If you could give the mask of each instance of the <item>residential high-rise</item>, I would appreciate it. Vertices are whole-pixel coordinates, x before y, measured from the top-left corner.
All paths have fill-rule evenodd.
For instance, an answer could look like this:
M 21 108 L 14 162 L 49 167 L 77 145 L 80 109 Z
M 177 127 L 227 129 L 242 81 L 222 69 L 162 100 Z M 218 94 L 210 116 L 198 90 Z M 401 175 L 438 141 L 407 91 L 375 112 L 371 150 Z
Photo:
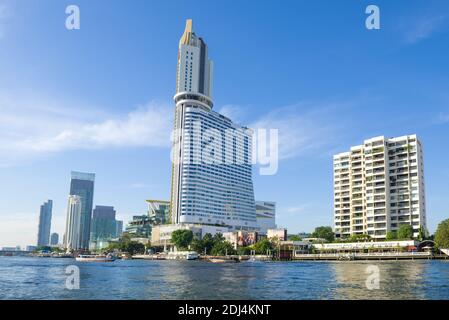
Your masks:
M 81 219 L 80 224 L 81 228 L 80 239 L 80 244 L 81 248 L 85 249 L 89 249 L 90 229 L 93 203 L 94 187 L 95 174 L 91 173 L 85 173 L 72 171 L 71 176 L 70 195 L 76 195 L 80 197 L 81 205 Z
M 275 219 L 276 209 L 276 202 L 260 201 L 256 201 L 256 208 L 257 224 L 259 228 L 260 233 L 266 234 L 268 229 L 275 229 L 276 227 Z
M 59 237 L 58 233 L 52 233 L 50 237 L 50 244 L 51 246 L 55 246 L 58 245 L 59 241 Z
M 192 20 L 187 20 L 185 31 L 179 43 L 177 77 L 177 92 L 174 98 L 176 104 L 175 115 L 175 132 L 173 142 L 173 159 L 171 197 L 171 224 L 185 223 L 220 226 L 225 226 L 231 229 L 256 230 L 257 226 L 252 176 L 252 130 L 235 124 L 230 119 L 212 110 L 212 63 L 208 57 L 208 49 L 203 39 L 196 36 L 192 28 Z
M 357 234 L 366 234 L 375 239 L 385 239 L 388 231 L 397 231 L 402 224 L 410 224 L 413 228 L 415 237 L 417 237 L 421 227 L 426 231 L 426 210 L 424 176 L 423 153 L 422 145 L 416 135 L 411 135 L 388 139 L 383 136 L 365 140 L 363 145 L 351 147 L 349 152 L 341 153 L 334 156 L 334 223 L 336 236 L 344 238 Z
M 48 200 L 48 201 L 41 205 L 40 210 L 39 222 L 38 231 L 38 235 L 37 246 L 47 246 L 49 245 L 50 235 L 51 224 L 52 214 L 52 200 Z
M 81 234 L 82 230 L 81 226 L 82 200 L 80 196 L 74 195 L 70 195 L 68 198 L 66 225 L 64 241 L 64 245 L 68 251 L 73 250 L 78 250 L 83 248 L 81 245 Z
M 90 240 L 93 241 L 103 241 L 111 239 L 116 236 L 116 212 L 112 206 L 99 206 L 97 205 L 93 211 Z

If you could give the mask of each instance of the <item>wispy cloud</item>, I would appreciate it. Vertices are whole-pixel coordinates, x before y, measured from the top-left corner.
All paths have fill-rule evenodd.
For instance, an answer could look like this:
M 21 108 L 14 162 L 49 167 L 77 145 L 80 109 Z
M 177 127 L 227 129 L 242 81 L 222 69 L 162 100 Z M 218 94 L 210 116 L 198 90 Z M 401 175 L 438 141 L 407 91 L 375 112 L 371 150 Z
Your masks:
M 414 19 L 413 23 L 408 23 L 404 26 L 405 32 L 405 42 L 408 44 L 414 44 L 431 37 L 433 35 L 441 30 L 447 26 L 448 19 L 448 15 L 439 14 L 437 15 L 430 15 Z
M 442 124 L 449 123 L 449 113 L 439 113 L 436 118 L 435 122 L 438 124 Z
M 153 102 L 138 107 L 123 115 L 119 114 L 110 114 L 99 109 L 93 109 L 69 107 L 53 102 L 48 103 L 32 99 L 10 99 L 0 98 L 0 111 L 3 115 L 0 119 L 0 166 L 10 166 L 18 163 L 27 162 L 59 152 L 83 149 L 99 149 L 119 147 L 165 147 L 170 145 L 171 119 L 172 112 L 168 104 Z
M 335 113 L 345 107 L 345 104 L 330 103 L 326 104 L 300 103 L 292 106 L 282 107 L 274 110 L 250 125 L 251 128 L 278 129 L 279 139 L 279 159 L 287 159 L 303 155 L 309 152 L 318 152 L 330 144 L 334 142 L 335 133 L 339 130 L 338 122 L 335 121 Z
M 222 106 L 218 111 L 219 113 L 227 117 L 233 121 L 237 123 L 243 123 L 244 118 L 246 117 L 246 108 L 236 105 L 230 104 Z

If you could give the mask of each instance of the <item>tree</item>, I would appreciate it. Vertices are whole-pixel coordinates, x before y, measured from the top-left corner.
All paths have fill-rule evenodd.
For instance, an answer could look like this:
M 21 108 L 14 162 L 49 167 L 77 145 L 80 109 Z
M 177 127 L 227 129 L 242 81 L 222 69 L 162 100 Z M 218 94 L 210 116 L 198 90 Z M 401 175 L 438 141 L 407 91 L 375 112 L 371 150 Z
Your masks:
M 427 237 L 427 233 L 426 229 L 422 226 L 421 225 L 418 231 L 418 240 L 421 241 L 425 240 Z
M 140 253 L 139 254 L 146 252 L 145 251 L 145 245 L 141 243 L 134 241 L 127 241 L 123 243 L 121 251 L 126 252 L 132 255 Z
M 221 241 L 215 243 L 211 251 L 211 254 L 217 256 L 228 254 L 228 255 L 232 255 L 236 253 L 235 249 L 233 248 L 232 244 L 227 241 Z
M 312 234 L 312 237 L 315 238 L 320 238 L 324 239 L 329 242 L 333 242 L 335 237 L 331 227 L 322 226 L 320 227 L 315 228 L 315 230 Z
M 413 239 L 413 229 L 411 225 L 407 224 L 404 224 L 400 226 L 398 231 L 397 234 L 397 238 L 400 240 L 408 240 Z
M 257 254 L 267 254 L 267 251 L 273 249 L 272 246 L 271 242 L 267 239 L 265 238 L 263 239 L 262 239 L 253 245 L 253 248 Z
M 365 234 L 353 234 L 349 239 L 349 241 L 354 242 L 367 241 L 371 239 L 371 237 L 369 235 Z
M 291 241 L 302 241 L 301 237 L 298 235 L 290 235 L 292 236 L 288 237 L 288 240 Z
M 439 223 L 439 224 L 436 231 L 434 236 L 434 240 L 439 248 L 449 248 L 449 219 L 448 219 Z
M 251 253 L 251 247 L 238 247 L 237 250 L 237 254 L 242 255 L 250 255 Z
M 187 249 L 192 242 L 193 238 L 193 232 L 190 230 L 176 230 L 172 233 L 171 238 L 171 240 L 174 245 L 178 248 L 182 250 L 183 249 Z
M 386 235 L 386 239 L 387 241 L 396 240 L 397 238 L 397 232 L 395 231 L 388 231 Z

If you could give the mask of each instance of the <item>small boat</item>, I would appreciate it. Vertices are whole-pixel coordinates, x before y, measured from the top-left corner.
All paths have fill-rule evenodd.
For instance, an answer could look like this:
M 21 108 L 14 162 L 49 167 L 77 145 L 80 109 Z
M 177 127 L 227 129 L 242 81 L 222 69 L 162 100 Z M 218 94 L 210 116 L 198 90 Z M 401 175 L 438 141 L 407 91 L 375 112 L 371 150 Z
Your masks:
M 76 261 L 85 262 L 111 262 L 115 261 L 115 258 L 111 255 L 88 255 L 84 254 L 76 257 Z
M 234 263 L 241 262 L 237 259 L 229 259 L 215 258 L 211 258 L 207 260 L 210 262 L 215 263 Z
M 195 260 L 199 258 L 199 256 L 197 252 L 193 251 L 180 251 L 176 252 L 170 252 L 166 255 L 166 259 L 169 260 Z

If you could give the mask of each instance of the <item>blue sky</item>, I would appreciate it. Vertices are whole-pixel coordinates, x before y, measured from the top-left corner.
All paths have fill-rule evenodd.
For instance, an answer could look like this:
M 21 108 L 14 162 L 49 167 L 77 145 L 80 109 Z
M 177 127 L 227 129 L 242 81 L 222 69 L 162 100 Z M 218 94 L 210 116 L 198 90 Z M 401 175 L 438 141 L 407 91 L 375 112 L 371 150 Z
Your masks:
M 145 198 L 168 199 L 170 184 L 170 132 L 172 123 L 178 41 L 187 18 L 193 18 L 194 30 L 209 44 L 209 55 L 214 61 L 214 108 L 243 124 L 251 126 L 264 125 L 279 129 L 280 159 L 278 174 L 271 176 L 254 175 L 256 199 L 277 201 L 278 225 L 288 227 L 289 232 L 310 231 L 317 225 L 332 225 L 332 154 L 344 151 L 368 138 L 381 135 L 389 137 L 417 133 L 424 146 L 428 220 L 430 231 L 434 231 L 438 222 L 449 217 L 449 165 L 449 3 L 445 1 L 207 1 L 88 0 L 55 1 L 47 0 L 0 0 L 0 181 L 0 246 L 35 244 L 39 206 L 47 199 L 54 200 L 53 231 L 63 234 L 66 201 L 71 170 L 96 172 L 94 205 L 115 205 L 120 219 L 128 220 L 134 214 L 142 214 L 146 211 Z M 65 28 L 65 7 L 71 4 L 77 4 L 81 11 L 81 30 L 69 31 Z M 365 8 L 370 4 L 379 5 L 381 13 L 381 30 L 367 30 Z

